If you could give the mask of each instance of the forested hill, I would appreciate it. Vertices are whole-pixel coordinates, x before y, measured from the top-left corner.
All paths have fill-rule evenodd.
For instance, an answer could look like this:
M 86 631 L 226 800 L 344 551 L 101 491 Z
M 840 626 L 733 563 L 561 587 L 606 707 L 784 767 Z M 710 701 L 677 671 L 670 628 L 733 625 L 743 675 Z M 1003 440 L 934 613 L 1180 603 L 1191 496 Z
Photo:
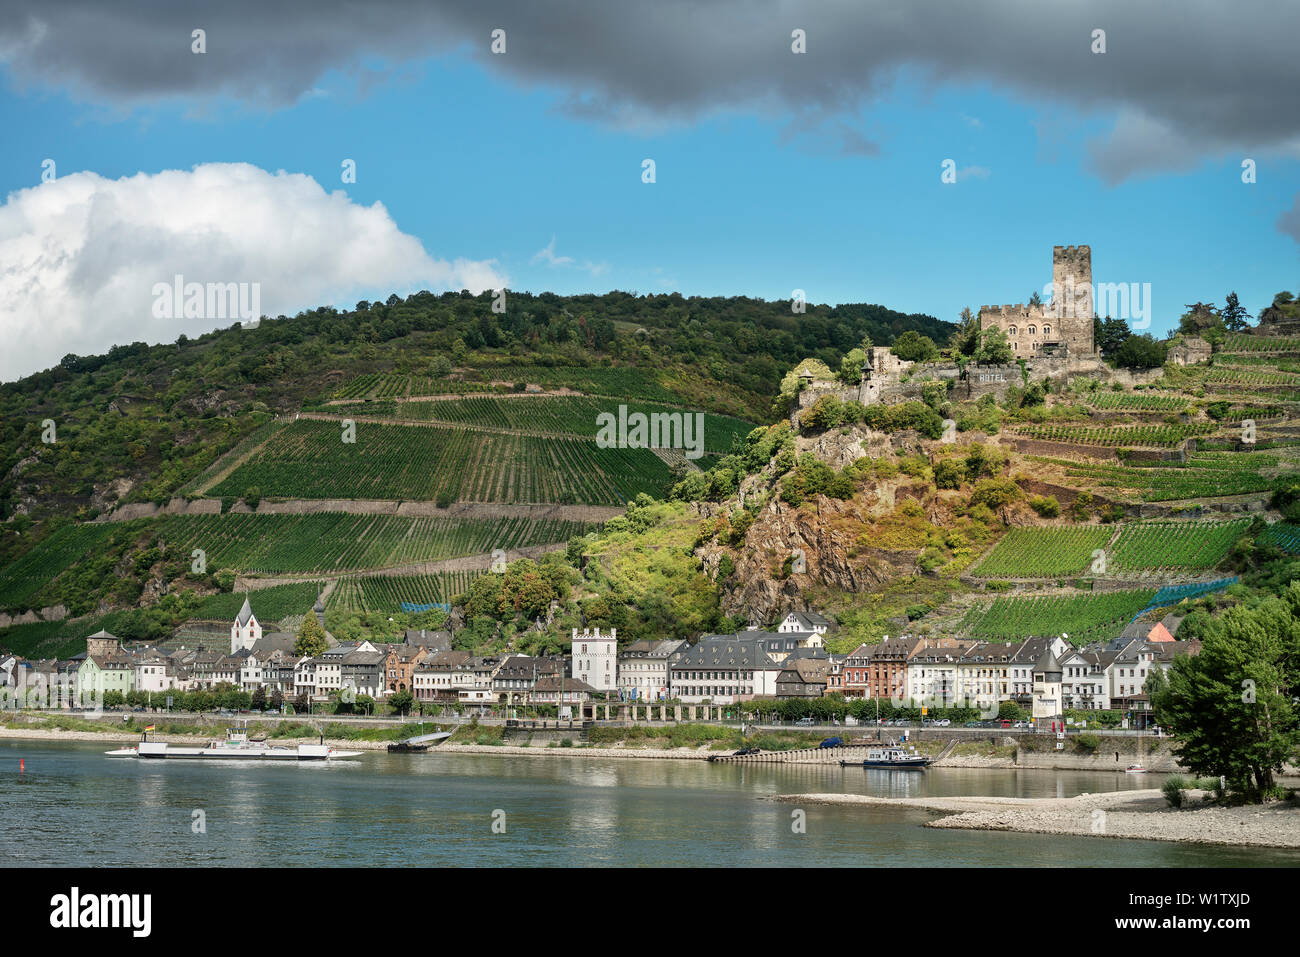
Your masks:
M 642 381 L 692 407 L 766 422 L 783 373 L 808 355 L 832 362 L 867 336 L 883 345 L 910 328 L 944 342 L 953 326 L 926 315 L 905 315 L 877 305 L 808 306 L 798 315 L 787 301 L 609 293 L 600 296 L 509 293 L 504 314 L 493 313 L 493 294 L 422 293 L 342 310 L 327 308 L 177 339 L 176 343 L 118 345 L 102 356 L 66 356 L 57 367 L 0 387 L 0 512 L 8 523 L 0 558 L 11 557 L 35 521 L 85 519 L 124 501 L 166 501 L 222 454 L 271 418 L 335 396 L 346 384 L 368 374 L 396 372 L 458 382 L 537 381 L 527 367 L 609 367 L 636 370 Z

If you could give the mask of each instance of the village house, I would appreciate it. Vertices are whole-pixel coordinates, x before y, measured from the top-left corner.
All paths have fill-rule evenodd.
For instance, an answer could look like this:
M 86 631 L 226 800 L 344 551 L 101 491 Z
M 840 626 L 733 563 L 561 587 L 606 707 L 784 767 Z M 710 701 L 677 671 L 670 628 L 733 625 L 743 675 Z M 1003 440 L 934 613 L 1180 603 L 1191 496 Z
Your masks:
M 949 708 L 958 705 L 960 684 L 959 675 L 961 658 L 975 642 L 955 642 L 949 647 L 919 647 L 907 661 L 906 697 L 908 701 L 931 708 Z
M 787 662 L 776 678 L 776 698 L 811 698 L 820 697 L 826 693 L 827 677 L 831 664 L 828 658 L 797 658 Z
M 539 678 L 532 692 L 529 704 L 565 706 L 585 703 L 591 700 L 597 690 L 580 679 L 559 676 L 551 674 Z
M 762 648 L 762 641 L 729 635 L 715 635 L 702 638 L 696 645 L 684 650 L 670 666 L 672 696 L 688 704 L 704 703 L 727 704 L 756 697 L 770 697 L 776 694 L 776 678 L 783 668 Z
M 492 677 L 492 688 L 497 701 L 509 704 L 528 702 L 530 694 L 537 680 L 547 675 L 563 675 L 563 665 L 555 659 L 517 655 L 505 659 Z
M 780 623 L 777 628 L 777 632 L 783 634 L 818 635 L 824 637 L 833 626 L 832 622 L 827 618 L 815 612 L 790 612 Z
M 463 673 L 471 656 L 467 651 L 446 651 L 434 652 L 422 660 L 413 673 L 412 682 L 413 693 L 419 702 L 450 702 L 458 700 L 459 685 L 456 678 Z
M 495 704 L 497 700 L 492 687 L 493 680 L 503 661 L 501 657 L 491 656 L 471 658 L 459 671 L 459 683 L 457 687 L 457 700 L 463 704 L 485 707 Z
M 404 691 L 411 691 L 413 686 L 413 674 L 417 666 L 430 652 L 429 646 L 404 644 L 390 644 L 380 647 L 386 653 L 383 665 L 385 674 L 386 690 L 388 694 Z
M 666 640 L 656 641 L 642 640 L 630 644 L 619 654 L 617 670 L 619 695 L 622 699 L 636 701 L 650 701 L 663 700 L 669 696 L 671 664 L 676 661 L 687 642 L 680 640 Z

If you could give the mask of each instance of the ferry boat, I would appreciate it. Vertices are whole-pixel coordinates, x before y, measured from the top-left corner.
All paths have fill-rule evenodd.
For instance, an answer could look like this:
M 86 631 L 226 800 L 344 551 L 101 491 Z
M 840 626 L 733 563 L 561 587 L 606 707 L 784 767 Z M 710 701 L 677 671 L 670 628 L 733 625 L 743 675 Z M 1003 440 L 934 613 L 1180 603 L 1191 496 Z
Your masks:
M 335 749 L 323 744 L 300 744 L 293 747 L 271 746 L 262 741 L 249 741 L 245 723 L 242 727 L 227 729 L 225 741 L 213 741 L 205 747 L 176 747 L 164 742 L 148 742 L 146 732 L 138 746 L 105 751 L 106 756 L 150 759 L 178 758 L 189 759 L 216 759 L 291 761 L 326 761 L 360 756 L 363 752 Z
M 922 770 L 933 761 L 930 757 L 916 753 L 915 747 L 908 751 L 899 746 L 868 747 L 866 759 L 862 761 L 840 761 L 841 767 L 890 768 L 912 770 Z

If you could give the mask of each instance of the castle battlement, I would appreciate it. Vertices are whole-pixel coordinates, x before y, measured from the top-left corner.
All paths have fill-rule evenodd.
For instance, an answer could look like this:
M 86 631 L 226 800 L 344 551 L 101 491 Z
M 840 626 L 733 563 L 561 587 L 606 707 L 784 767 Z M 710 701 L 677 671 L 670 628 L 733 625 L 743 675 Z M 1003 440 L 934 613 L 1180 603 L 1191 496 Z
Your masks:
M 979 313 L 981 328 L 999 328 L 1007 337 L 1017 358 L 1029 358 L 1052 355 L 1084 356 L 1094 354 L 1091 247 L 1085 245 L 1053 246 L 1052 283 L 1053 294 L 1050 302 L 1035 306 L 1022 303 L 982 306 Z

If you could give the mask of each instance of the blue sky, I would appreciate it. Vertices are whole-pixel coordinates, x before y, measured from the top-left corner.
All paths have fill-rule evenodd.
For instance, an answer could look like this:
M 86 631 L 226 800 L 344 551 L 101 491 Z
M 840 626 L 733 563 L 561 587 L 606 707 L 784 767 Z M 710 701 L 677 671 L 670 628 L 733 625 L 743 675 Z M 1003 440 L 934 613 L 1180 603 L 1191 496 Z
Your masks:
M 1088 108 L 981 77 L 938 83 L 904 67 L 843 116 L 875 147 L 846 150 L 834 135 L 836 117 L 793 135 L 790 111 L 768 104 L 720 103 L 629 123 L 579 116 L 567 104 L 587 91 L 567 78 L 520 77 L 495 68 L 492 59 L 453 50 L 391 62 L 359 60 L 374 76 L 358 83 L 356 70 L 325 70 L 293 102 L 266 104 L 238 96 L 173 94 L 115 101 L 72 84 L 34 80 L 1 65 L 0 119 L 15 135 L 0 156 L 0 180 L 7 194 L 40 186 L 42 160 L 54 158 L 59 178 L 87 170 L 109 180 L 219 163 L 247 163 L 265 170 L 304 174 L 362 207 L 381 202 L 399 233 L 416 238 L 430 258 L 486 262 L 515 289 L 567 293 L 613 289 L 787 298 L 798 287 L 814 302 L 872 302 L 952 320 L 963 306 L 1022 301 L 1049 280 L 1052 245 L 1091 244 L 1095 281 L 1150 282 L 1154 307 L 1153 331 L 1167 331 L 1190 301 L 1220 302 L 1233 289 L 1253 316 L 1279 289 L 1300 287 L 1297 242 L 1278 227 L 1300 184 L 1300 159 L 1283 149 L 1257 154 L 1257 183 L 1242 184 L 1242 150 L 1217 149 L 1166 169 L 1140 170 L 1111 185 L 1089 162 L 1089 149 L 1116 124 L 1115 111 Z M 439 286 L 415 274 L 359 281 L 345 293 L 305 284 L 292 295 L 353 299 Z M 945 158 L 962 171 L 956 185 L 940 182 Z M 356 160 L 357 182 L 340 182 L 342 160 Z M 640 181 L 645 157 L 656 162 L 657 183 Z M 290 301 L 274 302 L 284 312 L 332 300 Z

